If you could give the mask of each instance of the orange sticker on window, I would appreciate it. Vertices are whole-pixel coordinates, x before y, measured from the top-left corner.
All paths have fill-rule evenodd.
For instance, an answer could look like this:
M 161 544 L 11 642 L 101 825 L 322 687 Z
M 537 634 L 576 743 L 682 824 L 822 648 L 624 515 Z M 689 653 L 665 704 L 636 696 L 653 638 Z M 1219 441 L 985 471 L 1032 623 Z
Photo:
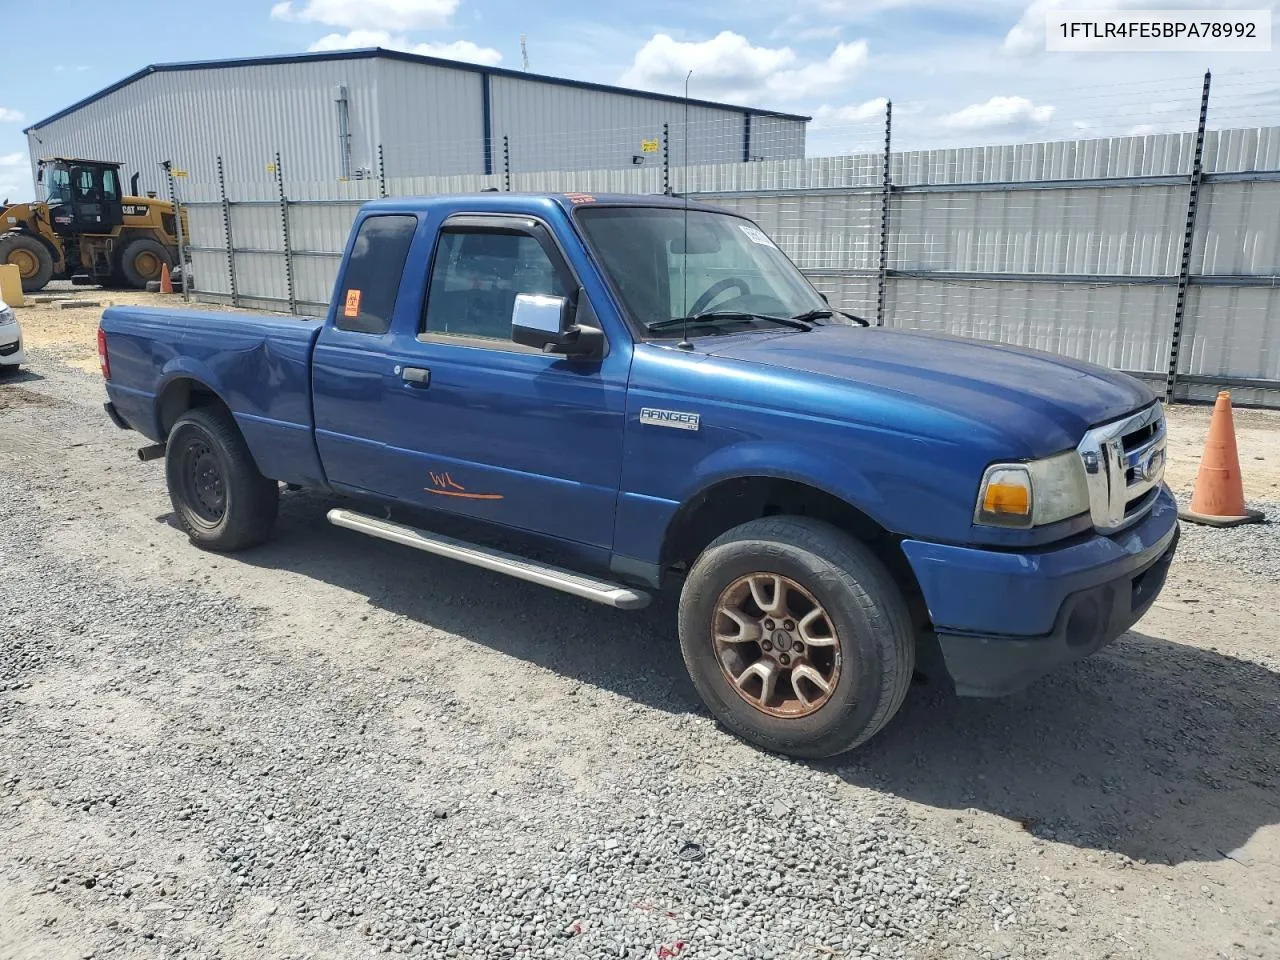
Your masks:
M 351 289 L 347 291 L 343 313 L 344 317 L 350 318 L 354 318 L 358 317 L 360 311 L 361 291 L 358 289 Z

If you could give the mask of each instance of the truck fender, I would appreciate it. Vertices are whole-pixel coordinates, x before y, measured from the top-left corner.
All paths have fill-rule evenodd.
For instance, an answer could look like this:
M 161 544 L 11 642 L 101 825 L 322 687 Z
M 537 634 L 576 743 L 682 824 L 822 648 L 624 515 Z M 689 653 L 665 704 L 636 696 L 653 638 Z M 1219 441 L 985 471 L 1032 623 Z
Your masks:
M 753 440 L 722 447 L 696 465 L 679 498 L 682 505 L 690 503 L 714 486 L 728 480 L 762 477 L 790 480 L 818 489 L 847 503 L 884 526 L 882 515 L 883 495 L 853 464 L 824 453 L 786 442 Z
M 687 525 L 707 504 L 714 503 L 716 487 L 732 481 L 775 480 L 788 481 L 844 506 L 850 517 L 860 517 L 859 525 L 868 530 L 867 522 L 882 531 L 892 530 L 885 522 L 885 506 L 882 494 L 858 468 L 825 452 L 811 450 L 786 442 L 752 440 L 722 448 L 695 465 L 678 492 L 677 506 L 669 512 L 654 509 L 661 501 L 650 498 L 624 498 L 625 516 L 620 516 L 618 535 L 623 554 L 636 557 L 653 557 L 661 564 L 670 562 L 671 551 L 679 548 L 688 531 Z
M 203 392 L 211 394 L 230 409 L 222 389 L 220 380 L 206 364 L 192 358 L 179 356 L 171 359 L 163 366 L 157 386 L 153 415 L 156 436 L 165 437 L 174 420 L 185 410 L 175 412 L 164 409 L 171 394 L 170 389 L 177 381 L 186 381 Z

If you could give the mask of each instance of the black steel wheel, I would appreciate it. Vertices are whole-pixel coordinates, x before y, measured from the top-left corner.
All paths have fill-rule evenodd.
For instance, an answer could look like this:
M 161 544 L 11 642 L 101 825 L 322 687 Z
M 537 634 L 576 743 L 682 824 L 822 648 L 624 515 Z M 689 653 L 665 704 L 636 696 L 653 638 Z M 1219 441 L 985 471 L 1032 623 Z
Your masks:
M 269 536 L 278 511 L 278 483 L 261 475 L 232 416 L 221 407 L 202 407 L 187 412 L 175 424 L 168 437 L 166 449 L 166 478 L 176 517 L 192 541 L 205 549 L 230 552 L 260 543 Z

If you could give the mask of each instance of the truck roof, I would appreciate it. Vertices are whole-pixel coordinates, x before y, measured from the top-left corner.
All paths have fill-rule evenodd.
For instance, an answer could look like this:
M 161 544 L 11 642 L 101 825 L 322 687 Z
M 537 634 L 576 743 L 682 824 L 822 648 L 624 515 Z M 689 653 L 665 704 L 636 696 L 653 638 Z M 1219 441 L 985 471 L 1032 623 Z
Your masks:
M 483 192 L 479 193 L 435 196 L 389 198 L 370 201 L 365 208 L 389 212 L 428 212 L 442 209 L 502 213 L 529 213 L 544 209 L 549 205 L 559 206 L 567 212 L 580 207 L 597 206 L 636 206 L 699 210 L 724 213 L 724 208 L 660 194 L 548 193 Z

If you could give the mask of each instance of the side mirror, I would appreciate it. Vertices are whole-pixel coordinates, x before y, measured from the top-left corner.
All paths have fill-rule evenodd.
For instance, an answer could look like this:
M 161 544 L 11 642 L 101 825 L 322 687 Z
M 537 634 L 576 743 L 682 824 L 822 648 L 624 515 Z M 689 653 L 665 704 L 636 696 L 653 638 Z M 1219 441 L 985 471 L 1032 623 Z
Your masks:
M 546 352 L 578 357 L 597 357 L 602 355 L 604 343 L 603 333 L 595 323 L 595 317 L 584 292 L 579 289 L 576 301 L 563 297 L 533 294 L 520 294 L 516 296 L 512 314 L 512 340 L 517 343 L 538 348 Z

